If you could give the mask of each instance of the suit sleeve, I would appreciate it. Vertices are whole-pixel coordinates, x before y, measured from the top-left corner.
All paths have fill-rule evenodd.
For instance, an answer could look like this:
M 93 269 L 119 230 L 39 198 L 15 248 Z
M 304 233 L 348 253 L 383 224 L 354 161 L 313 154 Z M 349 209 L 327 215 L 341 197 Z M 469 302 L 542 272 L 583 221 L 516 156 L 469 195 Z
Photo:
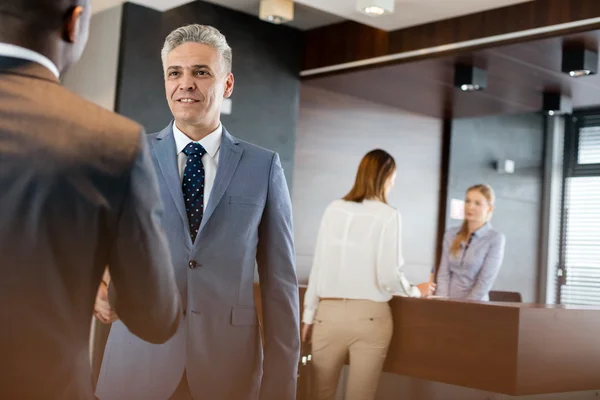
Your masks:
M 269 186 L 266 203 L 259 229 L 259 240 L 257 252 L 257 260 L 263 312 L 264 350 L 263 375 L 260 393 L 260 400 L 292 400 L 296 398 L 296 381 L 300 349 L 299 320 L 299 297 L 295 263 L 295 253 L 293 239 L 293 226 L 291 204 L 289 193 L 279 156 L 275 154 L 272 159 Z
M 111 303 L 122 321 L 133 334 L 151 343 L 163 343 L 173 336 L 178 327 L 181 309 L 179 295 L 176 284 L 166 237 L 161 227 L 162 205 L 159 194 L 158 183 L 143 132 L 140 136 L 140 148 L 132 167 L 123 202 L 117 221 L 108 264 L 111 277 Z

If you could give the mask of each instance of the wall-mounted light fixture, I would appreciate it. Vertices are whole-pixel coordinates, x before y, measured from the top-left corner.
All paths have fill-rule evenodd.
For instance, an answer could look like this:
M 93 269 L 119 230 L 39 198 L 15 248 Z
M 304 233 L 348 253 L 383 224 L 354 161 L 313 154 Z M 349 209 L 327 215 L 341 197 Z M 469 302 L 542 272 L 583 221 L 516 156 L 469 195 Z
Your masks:
M 394 12 L 394 0 L 357 0 L 357 10 L 362 13 L 374 17 L 380 16 L 386 14 L 390 14 Z
M 294 16 L 294 5 L 293 0 L 261 0 L 260 3 L 259 16 L 261 20 L 267 21 L 276 24 L 282 24 L 293 20 Z
M 485 89 L 487 85 L 487 73 L 485 70 L 469 65 L 462 65 L 460 64 L 455 66 L 454 85 L 464 91 L 476 91 Z
M 513 160 L 505 159 L 500 159 L 495 162 L 496 171 L 501 174 L 513 174 L 515 171 L 515 164 Z
M 561 71 L 573 77 L 581 77 L 589 75 L 596 74 L 598 70 L 598 53 L 592 50 L 586 49 L 583 44 L 570 44 L 564 46 L 562 52 L 562 64 Z
M 556 115 L 560 115 L 571 114 L 573 110 L 572 101 L 570 97 L 559 93 L 549 92 L 544 92 L 543 97 L 543 105 L 542 110 L 546 113 L 551 116 Z

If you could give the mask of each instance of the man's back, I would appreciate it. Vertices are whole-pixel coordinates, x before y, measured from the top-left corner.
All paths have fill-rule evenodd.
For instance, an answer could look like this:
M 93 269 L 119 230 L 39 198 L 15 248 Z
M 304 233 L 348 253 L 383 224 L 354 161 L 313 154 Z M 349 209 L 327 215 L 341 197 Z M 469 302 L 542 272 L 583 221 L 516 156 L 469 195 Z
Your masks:
M 159 203 L 154 175 L 145 176 L 150 166 L 139 126 L 83 100 L 63 88 L 47 69 L 37 64 L 0 56 L 0 292 L 2 297 L 0 339 L 0 398 L 47 399 L 92 399 L 88 344 L 91 318 L 95 296 L 104 268 L 109 264 L 117 292 L 123 307 L 120 315 L 133 332 L 150 341 L 162 342 L 173 334 L 178 323 L 176 293 L 168 253 L 156 230 L 155 205 Z M 146 294 L 154 294 L 163 305 L 142 303 Z M 132 285 L 136 273 L 140 274 L 138 285 Z M 137 305 L 140 310 L 139 317 L 132 311 Z M 166 270 L 157 274 L 157 265 Z

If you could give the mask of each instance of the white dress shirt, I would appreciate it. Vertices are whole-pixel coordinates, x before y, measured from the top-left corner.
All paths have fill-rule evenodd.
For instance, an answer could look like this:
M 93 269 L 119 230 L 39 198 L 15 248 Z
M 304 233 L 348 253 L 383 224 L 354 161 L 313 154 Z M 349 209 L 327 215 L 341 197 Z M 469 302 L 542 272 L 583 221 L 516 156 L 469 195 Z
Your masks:
M 223 128 L 220 123 L 218 128 L 202 139 L 196 142 L 203 146 L 207 153 L 201 159 L 205 171 L 204 194 L 204 211 L 206 209 L 214 183 L 217 170 Z M 182 132 L 174 122 L 173 127 L 174 138 L 176 144 L 178 168 L 181 181 L 182 180 L 187 159 L 187 155 L 183 151 L 188 144 L 194 141 Z
M 374 200 L 366 200 L 362 203 L 336 200 L 325 211 L 318 234 L 312 269 L 304 302 L 303 322 L 309 324 L 313 323 L 315 313 L 321 298 L 336 298 L 370 300 L 377 302 L 388 302 L 396 294 L 413 297 L 420 297 L 420 290 L 406 279 L 401 269 L 404 263 L 401 250 L 401 219 L 397 210 L 382 202 Z
M 0 42 L 0 56 L 10 57 L 15 58 L 22 59 L 38 63 L 50 70 L 58 79 L 60 74 L 58 69 L 56 65 L 49 59 L 41 54 L 29 49 L 19 46 L 11 44 Z

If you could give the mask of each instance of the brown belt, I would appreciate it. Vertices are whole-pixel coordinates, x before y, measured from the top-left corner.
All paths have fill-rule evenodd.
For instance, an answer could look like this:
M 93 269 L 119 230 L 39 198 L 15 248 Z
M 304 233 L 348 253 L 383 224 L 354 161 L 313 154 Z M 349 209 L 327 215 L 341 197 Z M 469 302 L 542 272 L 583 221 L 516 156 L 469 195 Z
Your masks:
M 348 300 L 350 299 L 342 298 L 320 298 L 321 302 L 323 300 L 329 300 L 327 301 L 332 300 L 339 301 L 344 300 Z

